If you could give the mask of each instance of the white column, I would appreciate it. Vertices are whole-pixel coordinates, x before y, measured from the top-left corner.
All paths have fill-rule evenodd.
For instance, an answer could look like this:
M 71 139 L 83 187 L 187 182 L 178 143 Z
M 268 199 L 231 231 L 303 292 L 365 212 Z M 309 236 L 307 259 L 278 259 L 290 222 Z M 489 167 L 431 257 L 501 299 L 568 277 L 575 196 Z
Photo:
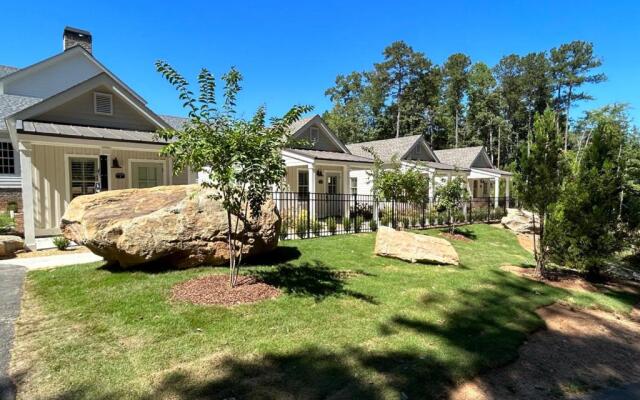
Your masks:
M 309 192 L 309 215 L 312 220 L 317 218 L 316 217 L 316 168 L 312 165 L 308 165 L 308 170 Z
M 465 221 L 469 221 L 468 214 L 468 203 L 466 200 L 463 205 L 463 212 L 465 220 Z M 464 176 L 463 178 L 467 192 L 470 192 L 470 187 L 469 183 L 468 176 Z M 471 198 L 471 197 L 472 196 L 468 197 Z
M 499 205 L 499 200 L 498 202 L 499 194 L 499 181 L 500 183 L 499 177 L 495 177 L 497 178 L 494 178 L 494 207 L 497 209 Z
M 34 206 L 34 196 L 32 176 L 33 174 L 32 159 L 32 151 L 31 144 L 27 142 L 19 142 L 18 146 L 19 148 L 21 168 L 22 188 L 23 215 L 25 243 L 26 247 L 32 250 L 36 250 L 35 229 Z
M 344 175 L 343 182 L 343 193 L 346 194 L 351 194 L 350 185 L 350 167 L 346 164 L 343 168 L 343 177 Z
M 506 184 L 505 188 L 506 206 L 508 209 L 510 206 L 510 178 L 508 175 L 505 179 L 505 184 Z

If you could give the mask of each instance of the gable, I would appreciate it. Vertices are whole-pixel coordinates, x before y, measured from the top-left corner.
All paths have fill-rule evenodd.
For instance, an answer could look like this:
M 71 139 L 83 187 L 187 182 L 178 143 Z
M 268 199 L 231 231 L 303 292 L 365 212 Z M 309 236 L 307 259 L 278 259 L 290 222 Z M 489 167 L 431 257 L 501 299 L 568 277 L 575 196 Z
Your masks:
M 36 121 L 87 126 L 94 126 L 123 129 L 147 131 L 155 131 L 158 127 L 142 115 L 106 85 L 100 85 L 67 101 L 63 104 L 42 113 L 30 117 L 30 119 Z M 96 114 L 94 108 L 94 93 L 101 93 L 111 95 L 112 103 L 112 115 Z
M 67 89 L 102 72 L 102 70 L 93 62 L 79 51 L 75 51 L 73 54 L 50 61 L 44 61 L 31 67 L 31 71 L 24 70 L 26 73 L 17 73 L 4 78 L 2 84 L 2 89 L 4 94 L 8 94 L 40 98 L 47 98 Z
M 342 152 L 342 149 L 334 143 L 321 126 L 316 123 L 311 123 L 304 127 L 296 133 L 294 137 L 297 139 L 305 141 L 312 149 L 324 151 Z
M 426 143 L 422 137 L 404 154 L 403 160 L 428 161 L 426 162 L 436 162 L 438 161 L 433 154 Z
M 494 167 L 489 158 L 485 150 L 483 148 L 482 150 L 473 161 L 471 164 L 472 169 L 473 168 L 494 168 Z

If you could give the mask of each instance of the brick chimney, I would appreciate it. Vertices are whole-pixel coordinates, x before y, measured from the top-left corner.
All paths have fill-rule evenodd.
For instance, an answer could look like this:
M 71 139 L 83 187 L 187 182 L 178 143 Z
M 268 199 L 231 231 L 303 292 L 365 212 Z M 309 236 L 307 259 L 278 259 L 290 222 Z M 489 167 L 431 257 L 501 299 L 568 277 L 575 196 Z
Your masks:
M 92 53 L 92 36 L 90 32 L 75 28 L 69 27 L 68 26 L 64 28 L 63 35 L 63 50 L 68 50 L 75 46 L 80 46 L 90 53 Z

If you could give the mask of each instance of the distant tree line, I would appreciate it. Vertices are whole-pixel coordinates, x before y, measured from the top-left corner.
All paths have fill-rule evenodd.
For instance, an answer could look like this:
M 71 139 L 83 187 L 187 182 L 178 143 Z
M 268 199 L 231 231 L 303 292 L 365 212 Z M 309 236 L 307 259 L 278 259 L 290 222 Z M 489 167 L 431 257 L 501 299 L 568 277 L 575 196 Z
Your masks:
M 324 114 L 325 120 L 341 139 L 348 143 L 420 134 L 436 149 L 477 145 L 484 145 L 493 161 L 499 168 L 511 163 L 517 158 L 521 144 L 531 145 L 534 117 L 549 108 L 556 113 L 555 127 L 565 150 L 579 145 L 579 139 L 572 129 L 572 109 L 578 102 L 591 99 L 585 88 L 585 84 L 603 82 L 607 76 L 596 71 L 602 62 L 595 54 L 591 43 L 579 41 L 561 45 L 548 51 L 531 53 L 523 56 L 515 54 L 504 56 L 493 68 L 482 62 L 473 63 L 469 56 L 461 53 L 452 54 L 442 65 L 434 64 L 424 53 L 416 51 L 404 42 L 398 41 L 384 49 L 382 61 L 374 64 L 370 70 L 337 75 L 334 86 L 325 91 L 334 106 Z

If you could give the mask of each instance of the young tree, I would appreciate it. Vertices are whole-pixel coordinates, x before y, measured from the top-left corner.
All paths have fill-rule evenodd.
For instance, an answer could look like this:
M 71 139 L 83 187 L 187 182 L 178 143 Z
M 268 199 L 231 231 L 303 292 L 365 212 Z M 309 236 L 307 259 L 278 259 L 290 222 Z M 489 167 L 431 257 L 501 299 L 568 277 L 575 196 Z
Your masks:
M 596 57 L 593 52 L 593 44 L 588 42 L 580 41 L 574 41 L 567 44 L 563 44 L 557 48 L 552 48 L 551 53 L 552 72 L 557 93 L 556 100 L 559 106 L 564 109 L 566 119 L 564 129 L 564 150 L 567 151 L 568 147 L 568 137 L 570 121 L 570 111 L 571 107 L 576 101 L 585 100 L 591 100 L 592 96 L 579 90 L 584 84 L 593 83 L 599 83 L 606 80 L 606 75 L 602 73 L 593 74 L 592 71 L 602 65 L 601 60 Z
M 516 188 L 524 207 L 533 212 L 533 223 L 535 231 L 536 216 L 539 216 L 539 245 L 534 247 L 536 263 L 536 273 L 546 278 L 546 270 L 545 266 L 548 256 L 548 247 L 545 229 L 545 224 L 549 217 L 551 210 L 559 200 L 564 174 L 564 163 L 561 142 L 558 137 L 555 122 L 555 113 L 548 108 L 542 115 L 536 114 L 534 121 L 534 128 L 530 148 L 528 152 L 526 146 L 521 146 L 521 151 L 519 169 L 516 175 Z
M 156 61 L 156 68 L 170 84 L 176 88 L 184 107 L 188 112 L 188 122 L 182 129 L 161 131 L 158 136 L 170 142 L 161 149 L 162 155 L 172 158 L 175 171 L 181 171 L 188 167 L 196 171 L 206 172 L 209 178 L 202 186 L 214 189 L 212 196 L 221 202 L 227 214 L 227 238 L 229 251 L 230 285 L 235 286 L 242 257 L 242 239 L 238 234 L 246 223 L 250 223 L 249 218 L 259 216 L 262 207 L 274 185 L 280 185 L 285 175 L 285 166 L 280 153 L 290 139 L 289 126 L 312 108 L 307 106 L 295 106 L 282 117 L 271 119 L 270 126 L 266 126 L 266 110 L 261 106 L 250 120 L 236 118 L 236 99 L 241 87 L 242 75 L 233 67 L 221 77 L 225 85 L 222 105 L 218 107 L 215 78 L 208 70 L 202 69 L 198 76 L 199 92 L 197 97 L 190 89 L 187 80 L 165 61 Z
M 390 164 L 386 165 L 370 147 L 367 151 L 374 157 L 374 164 L 369 174 L 372 180 L 372 195 L 379 200 L 409 202 L 423 202 L 428 199 L 429 191 L 429 178 L 421 172 L 415 167 L 406 168 L 398 161 L 397 157 L 393 157 Z
M 626 232 L 625 221 L 631 221 L 623 206 L 623 191 L 625 187 L 626 163 L 624 155 L 625 143 L 629 130 L 628 119 L 622 107 L 613 106 L 587 113 L 585 128 L 590 130 L 588 142 L 579 154 L 575 153 L 572 164 L 572 173 L 567 180 L 558 212 L 554 216 L 554 241 L 555 247 L 554 258 L 559 261 L 585 271 L 589 279 L 599 279 L 601 266 L 604 260 L 623 247 Z
M 439 209 L 447 212 L 449 216 L 448 220 L 449 234 L 455 234 L 455 220 L 454 215 L 456 210 L 459 210 L 468 199 L 470 197 L 464 181 L 461 177 L 457 177 L 448 180 L 445 184 L 440 186 L 436 191 L 436 203 Z

